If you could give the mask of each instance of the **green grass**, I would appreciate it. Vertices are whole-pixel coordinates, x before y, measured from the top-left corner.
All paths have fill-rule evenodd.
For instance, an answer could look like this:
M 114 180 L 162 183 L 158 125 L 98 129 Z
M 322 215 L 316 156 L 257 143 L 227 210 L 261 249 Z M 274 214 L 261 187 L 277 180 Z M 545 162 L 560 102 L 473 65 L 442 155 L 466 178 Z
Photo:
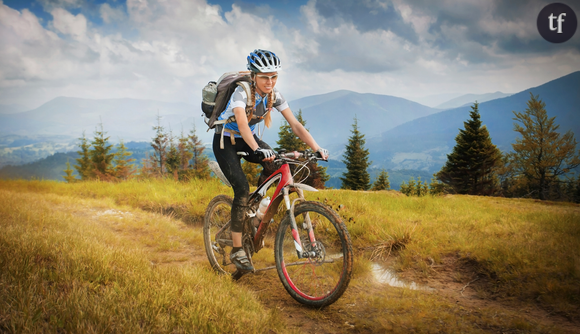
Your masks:
M 205 207 L 214 196 L 221 193 L 232 195 L 232 191 L 215 180 L 178 183 L 166 179 L 116 183 L 88 182 L 69 184 L 47 181 L 0 181 L 0 287 L 0 331 L 19 332 L 54 332 L 62 330 L 76 332 L 222 332 L 283 331 L 284 321 L 277 308 L 266 308 L 262 301 L 277 296 L 287 297 L 275 273 L 255 275 L 238 284 L 208 271 L 200 231 Z M 347 322 L 372 331 L 418 332 L 551 331 L 516 313 L 491 307 L 474 310 L 465 309 L 439 295 L 404 289 L 378 289 L 371 281 L 369 257 L 378 262 L 388 257 L 398 271 L 426 279 L 437 276 L 435 268 L 451 258 L 481 278 L 478 293 L 482 298 L 520 305 L 538 306 L 552 313 L 580 320 L 580 206 L 572 204 L 471 196 L 408 197 L 392 192 L 364 192 L 327 190 L 306 194 L 307 199 L 324 202 L 336 209 L 347 224 L 356 253 L 353 280 L 345 295 L 328 310 L 306 311 L 307 316 L 323 321 L 326 316 L 341 324 Z M 257 253 L 256 260 L 271 263 L 271 250 Z M 474 278 L 457 271 L 456 282 L 467 283 Z M 267 287 L 255 293 L 252 287 L 265 282 Z M 231 319 L 247 319 L 240 323 Z

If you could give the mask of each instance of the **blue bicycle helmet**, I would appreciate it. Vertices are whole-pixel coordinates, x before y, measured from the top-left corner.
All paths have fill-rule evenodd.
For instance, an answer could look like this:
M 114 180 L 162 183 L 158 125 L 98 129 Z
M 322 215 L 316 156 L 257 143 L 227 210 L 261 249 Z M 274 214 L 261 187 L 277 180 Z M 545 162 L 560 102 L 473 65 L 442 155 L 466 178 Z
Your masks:
M 247 69 L 253 72 L 260 72 L 264 73 L 271 72 L 275 72 L 281 69 L 281 63 L 279 57 L 270 51 L 259 49 L 255 49 L 247 58 L 248 63 L 247 65 Z

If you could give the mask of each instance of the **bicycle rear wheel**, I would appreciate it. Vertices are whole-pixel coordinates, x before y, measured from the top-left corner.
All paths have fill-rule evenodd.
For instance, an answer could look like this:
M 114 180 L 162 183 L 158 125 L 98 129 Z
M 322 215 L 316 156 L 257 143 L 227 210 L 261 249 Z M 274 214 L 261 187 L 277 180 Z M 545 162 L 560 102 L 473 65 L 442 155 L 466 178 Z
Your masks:
M 284 217 L 277 232 L 275 246 L 275 258 L 278 275 L 289 294 L 297 301 L 308 306 L 320 307 L 330 305 L 340 298 L 348 286 L 351 277 L 353 260 L 352 245 L 346 227 L 338 215 L 328 207 L 318 202 L 302 202 L 296 206 L 294 212 L 297 225 L 297 230 L 303 249 L 313 254 L 307 258 L 299 258 L 296 249 L 289 214 Z M 313 245 L 310 241 L 305 220 L 309 218 L 311 222 L 316 240 Z
M 230 226 L 231 222 L 231 209 L 233 201 L 231 197 L 224 195 L 218 195 L 211 200 L 206 210 L 204 219 L 203 234 L 206 253 L 209 261 L 213 269 L 220 274 L 231 274 L 236 271 L 235 265 L 230 261 L 229 257 L 232 245 Z

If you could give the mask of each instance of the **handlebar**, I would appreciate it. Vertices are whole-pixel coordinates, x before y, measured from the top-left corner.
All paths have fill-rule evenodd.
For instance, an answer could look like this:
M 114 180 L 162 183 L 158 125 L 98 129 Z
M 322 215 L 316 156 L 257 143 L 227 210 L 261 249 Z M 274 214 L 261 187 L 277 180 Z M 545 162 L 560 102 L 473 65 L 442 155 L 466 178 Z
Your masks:
M 275 153 L 275 157 L 274 162 L 281 161 L 297 160 L 303 158 L 310 160 L 321 160 L 328 161 L 324 160 L 319 152 L 313 152 L 309 150 L 300 151 L 287 152 L 283 150 L 282 151 Z M 246 156 L 248 155 L 245 151 L 240 151 L 236 153 L 240 156 Z
M 306 151 L 297 151 L 289 152 L 281 151 L 277 153 L 276 152 L 276 156 L 275 161 L 280 160 L 284 160 L 288 159 L 295 160 L 302 158 L 304 158 L 308 160 L 324 160 L 319 152 L 313 152 L 309 150 L 304 150 Z

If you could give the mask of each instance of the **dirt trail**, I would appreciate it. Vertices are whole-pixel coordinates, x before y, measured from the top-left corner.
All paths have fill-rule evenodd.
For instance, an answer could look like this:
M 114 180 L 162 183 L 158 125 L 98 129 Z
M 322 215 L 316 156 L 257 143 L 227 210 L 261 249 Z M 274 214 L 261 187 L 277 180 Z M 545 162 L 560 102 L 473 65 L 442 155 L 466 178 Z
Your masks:
M 256 296 L 267 308 L 275 311 L 286 321 L 288 333 L 373 333 L 384 326 L 380 319 L 375 319 L 356 297 L 362 294 L 394 297 L 400 295 L 400 290 L 405 288 L 391 287 L 384 283 L 380 283 L 373 277 L 365 278 L 363 282 L 353 281 L 341 299 L 331 306 L 321 309 L 313 309 L 300 304 L 290 297 L 281 284 L 275 270 L 246 275 L 238 281 L 240 285 L 254 292 Z M 580 333 L 580 323 L 558 315 L 551 314 L 535 305 L 511 302 L 509 303 L 481 298 L 477 291 L 486 288 L 487 282 L 468 267 L 460 266 L 455 258 L 450 257 L 443 260 L 443 264 L 432 267 L 433 273 L 429 279 L 423 279 L 412 272 L 405 272 L 400 274 L 403 279 L 425 285 L 435 290 L 420 292 L 435 294 L 451 303 L 461 306 L 468 312 L 476 313 L 480 308 L 493 308 L 498 310 L 498 316 L 506 316 L 502 313 L 517 312 L 531 323 L 537 323 L 558 333 Z M 161 261 L 154 265 L 208 265 L 203 245 L 197 245 L 180 250 L 163 252 L 160 257 Z M 87 211 L 79 211 L 74 214 L 101 222 L 128 239 L 138 242 L 147 231 L 128 233 L 126 229 L 119 228 L 111 223 L 111 219 L 99 219 L 100 217 L 113 215 L 128 216 L 132 214 L 103 208 L 87 208 Z M 200 225 L 186 224 L 179 220 L 173 220 L 182 229 L 201 229 Z M 469 279 L 468 284 L 464 282 L 457 282 L 457 273 Z M 485 332 L 501 332 L 500 328 L 480 328 Z M 397 332 L 405 332 L 405 328 L 396 328 Z M 153 215 L 154 213 L 141 212 L 145 215 Z

